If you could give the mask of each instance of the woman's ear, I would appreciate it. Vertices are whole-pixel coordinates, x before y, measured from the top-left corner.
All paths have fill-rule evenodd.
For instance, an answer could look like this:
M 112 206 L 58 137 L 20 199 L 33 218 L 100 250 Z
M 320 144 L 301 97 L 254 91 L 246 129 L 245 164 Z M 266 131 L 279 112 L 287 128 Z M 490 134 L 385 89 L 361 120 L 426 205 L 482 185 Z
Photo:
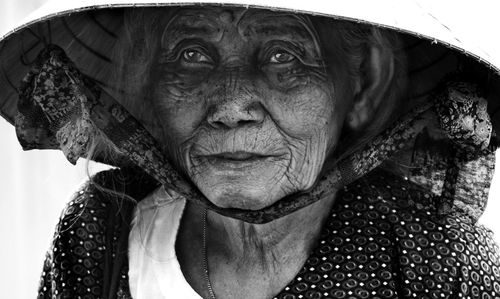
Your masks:
M 394 75 L 394 56 L 390 48 L 386 48 L 380 45 L 371 45 L 367 50 L 367 54 L 361 66 L 360 77 L 355 92 L 353 105 L 347 116 L 347 124 L 352 131 L 359 131 L 365 128 L 371 121 L 379 107 L 383 102 Z

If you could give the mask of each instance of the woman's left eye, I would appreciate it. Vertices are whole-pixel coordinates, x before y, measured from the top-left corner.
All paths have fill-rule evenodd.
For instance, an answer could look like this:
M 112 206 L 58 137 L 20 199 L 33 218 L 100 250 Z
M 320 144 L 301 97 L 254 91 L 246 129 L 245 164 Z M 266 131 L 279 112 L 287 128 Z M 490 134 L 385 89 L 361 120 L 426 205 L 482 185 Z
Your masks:
M 208 56 L 197 50 L 193 49 L 188 49 L 183 51 L 182 56 L 181 56 L 184 61 L 190 63 L 212 63 L 212 59 Z
M 269 59 L 269 61 L 270 63 L 281 64 L 290 62 L 296 59 L 296 57 L 288 52 L 283 50 L 279 50 L 279 51 L 274 52 Z

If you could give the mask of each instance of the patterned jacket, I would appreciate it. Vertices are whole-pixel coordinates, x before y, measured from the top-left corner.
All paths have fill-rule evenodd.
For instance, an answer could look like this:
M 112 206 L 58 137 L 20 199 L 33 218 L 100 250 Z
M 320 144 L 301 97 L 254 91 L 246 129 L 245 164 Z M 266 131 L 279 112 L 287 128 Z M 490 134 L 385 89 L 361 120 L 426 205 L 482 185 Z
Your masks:
M 385 171 L 378 169 L 340 191 L 320 239 L 301 271 L 276 297 L 283 298 L 500 298 L 500 262 L 498 248 L 492 240 L 492 233 L 478 223 L 463 210 L 454 207 L 444 215 L 438 211 L 435 195 L 416 184 Z M 115 169 L 98 174 L 74 196 L 63 212 L 43 268 L 38 298 L 131 298 L 128 282 L 128 262 L 127 255 L 129 227 L 135 204 L 131 198 L 140 200 L 158 185 L 152 179 L 133 170 L 126 169 L 122 170 Z M 104 191 L 102 187 L 117 190 L 114 194 Z

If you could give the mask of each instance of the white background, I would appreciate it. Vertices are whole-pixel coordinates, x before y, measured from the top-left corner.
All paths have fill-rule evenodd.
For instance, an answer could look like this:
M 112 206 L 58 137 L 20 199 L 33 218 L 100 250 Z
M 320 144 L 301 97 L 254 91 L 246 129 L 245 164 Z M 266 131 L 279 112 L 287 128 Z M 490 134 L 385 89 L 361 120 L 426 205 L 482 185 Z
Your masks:
M 35 298 L 45 252 L 49 247 L 55 225 L 62 209 L 72 193 L 87 177 L 85 161 L 80 161 L 76 167 L 68 163 L 60 152 L 50 151 L 39 151 L 23 152 L 16 139 L 14 129 L 4 120 L 0 118 L 0 252 L 2 270 L 0 272 L 0 298 Z M 4 32 L 20 21 L 27 13 L 32 11 L 42 4 L 45 0 L 0 0 L 0 32 Z M 500 174 L 495 178 L 490 194 L 490 199 L 488 207 L 480 222 L 491 228 L 495 232 L 500 232 Z M 499 43 L 497 32 L 491 28 L 485 28 L 485 32 L 480 32 L 476 34 L 487 34 L 493 30 L 495 38 L 491 38 L 488 42 Z M 485 17 L 497 16 L 498 11 L 485 11 Z M 95 171 L 100 167 L 91 165 L 91 171 Z M 467 19 L 467 22 L 482 21 L 479 19 Z M 467 11 L 456 13 L 463 16 L 467 15 Z

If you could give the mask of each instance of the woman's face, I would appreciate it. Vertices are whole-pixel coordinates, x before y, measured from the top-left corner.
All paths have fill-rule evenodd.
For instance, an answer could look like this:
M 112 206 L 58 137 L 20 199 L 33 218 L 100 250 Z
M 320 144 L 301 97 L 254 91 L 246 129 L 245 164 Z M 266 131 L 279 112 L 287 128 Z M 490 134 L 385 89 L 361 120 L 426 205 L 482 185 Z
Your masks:
M 168 24 L 163 33 L 160 50 L 152 76 L 153 106 L 165 148 L 176 167 L 189 177 L 209 200 L 220 207 L 255 210 L 268 206 L 289 194 L 312 187 L 320 172 L 327 156 L 335 148 L 344 118 L 346 99 L 336 98 L 333 81 L 326 73 L 314 32 L 307 20 L 290 14 L 253 10 L 219 8 L 207 9 L 183 9 Z M 336 85 L 342 80 L 335 80 Z

